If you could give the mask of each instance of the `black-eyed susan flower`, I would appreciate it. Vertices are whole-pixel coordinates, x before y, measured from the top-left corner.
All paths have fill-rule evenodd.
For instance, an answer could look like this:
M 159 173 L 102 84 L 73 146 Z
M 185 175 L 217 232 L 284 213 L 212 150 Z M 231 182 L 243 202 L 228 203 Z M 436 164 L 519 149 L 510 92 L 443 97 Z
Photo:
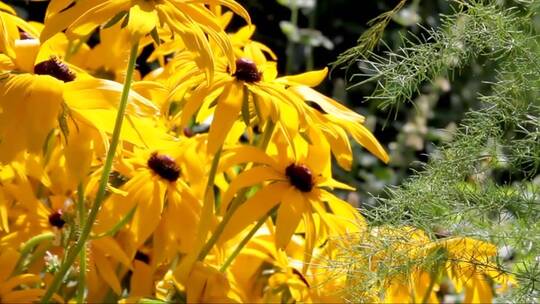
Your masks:
M 279 204 L 276 221 L 276 244 L 278 248 L 285 248 L 302 219 L 312 222 L 312 213 L 317 213 L 324 223 L 326 210 L 325 202 L 329 203 L 330 208 L 339 208 L 346 203 L 328 192 L 325 188 L 332 188 L 353 189 L 333 179 L 331 173 L 328 144 L 321 135 L 313 136 L 313 144 L 309 145 L 299 138 L 293 141 L 291 147 L 279 128 L 274 137 L 268 154 L 254 147 L 242 146 L 233 148 L 225 153 L 223 166 L 227 166 L 232 163 L 253 162 L 261 164 L 253 167 L 242 172 L 232 181 L 228 190 L 222 196 L 222 212 L 226 212 L 230 202 L 234 196 L 240 189 L 263 183 L 261 188 L 251 197 L 233 214 L 230 222 L 225 228 L 222 239 L 226 240 L 237 234 L 253 222 L 259 219 L 275 206 Z M 314 232 L 306 230 L 308 234 Z
M 40 36 L 41 40 L 45 41 L 55 34 L 65 29 L 68 35 L 80 38 L 88 37 L 97 26 L 121 22 L 133 38 L 137 40 L 146 35 L 155 29 L 166 26 L 170 32 L 181 37 L 187 47 L 199 55 L 198 63 L 200 68 L 206 70 L 208 78 L 211 79 L 214 65 L 213 52 L 210 47 L 207 36 L 215 42 L 228 57 L 231 63 L 234 59 L 231 45 L 212 11 L 206 8 L 205 4 L 218 5 L 224 5 L 250 22 L 249 14 L 234 0 L 202 1 L 170 0 L 151 1 L 139 0 L 85 0 L 81 1 L 51 1 L 47 11 L 44 29 Z
M 93 78 L 81 70 L 62 61 L 58 55 L 50 52 L 58 49 L 50 45 L 56 43 L 54 39 L 42 44 L 36 38 L 16 46 L 17 53 L 25 55 L 7 59 L 12 62 L 0 79 L 0 162 L 8 162 L 24 151 L 38 154 L 42 152 L 45 140 L 52 130 L 57 129 L 66 137 L 78 137 L 75 142 L 81 147 L 85 146 L 89 148 L 106 144 L 105 138 L 113 131 L 114 119 L 122 88 L 121 84 L 111 81 Z M 131 102 L 127 110 L 127 114 L 129 122 L 123 130 L 121 136 L 123 140 L 141 146 L 152 144 L 170 138 L 159 130 L 158 122 L 148 117 L 159 111 L 153 103 L 133 91 L 129 97 Z M 88 128 L 92 129 L 99 133 L 97 137 L 82 138 L 76 135 L 93 133 Z M 18 132 L 13 132 L 18 126 L 25 126 Z M 62 144 L 69 146 L 67 138 Z M 86 141 L 94 144 L 81 144 Z M 148 132 L 155 133 L 151 136 Z
M 322 94 L 311 88 L 317 85 L 326 77 L 327 69 L 319 71 L 316 75 L 321 78 L 312 78 L 311 82 L 307 82 L 294 76 L 281 78 L 282 80 L 286 79 L 289 83 L 294 83 L 288 89 L 288 91 L 301 97 L 307 106 L 314 125 L 321 130 L 331 145 L 332 151 L 340 165 L 346 169 L 350 169 L 352 162 L 352 153 L 348 138 L 349 135 L 358 143 L 385 163 L 389 162 L 389 157 L 384 149 L 373 135 L 364 125 L 365 118 L 361 115 L 348 109 L 336 101 Z
M 297 96 L 286 91 L 286 83 L 274 81 L 277 73 L 276 63 L 267 61 L 261 49 L 254 47 L 250 53 L 245 53 L 245 57 L 237 58 L 233 68 L 222 60 L 218 61 L 216 71 L 214 75 L 214 82 L 210 83 L 188 81 L 177 86 L 170 94 L 171 100 L 185 99 L 181 105 L 181 110 L 172 120 L 178 120 L 181 126 L 186 126 L 195 115 L 195 122 L 201 122 L 213 115 L 208 137 L 208 153 L 214 154 L 222 144 L 235 122 L 242 116 L 247 125 L 257 124 L 261 125 L 270 120 L 281 123 L 292 138 L 305 123 L 305 110 L 302 106 L 303 100 Z M 173 60 L 170 64 L 180 64 Z M 309 74 L 297 77 L 310 76 Z
M 127 180 L 121 187 L 106 200 L 98 217 L 98 221 L 94 229 L 96 235 L 106 233 L 131 212 L 132 216 L 126 227 L 119 232 L 119 237 L 128 255 L 133 257 L 142 245 L 153 236 L 154 241 L 152 265 L 157 265 L 164 261 L 169 261 L 179 252 L 188 252 L 193 244 L 199 219 L 201 205 L 198 198 L 194 196 L 182 175 L 185 159 L 194 156 L 190 154 L 185 155 L 179 153 L 187 148 L 191 141 L 160 150 L 141 150 L 129 156 L 124 154 L 120 163 L 116 166 L 116 170 Z M 178 229 L 179 219 L 182 224 L 183 229 Z M 196 163 L 198 159 L 190 159 Z

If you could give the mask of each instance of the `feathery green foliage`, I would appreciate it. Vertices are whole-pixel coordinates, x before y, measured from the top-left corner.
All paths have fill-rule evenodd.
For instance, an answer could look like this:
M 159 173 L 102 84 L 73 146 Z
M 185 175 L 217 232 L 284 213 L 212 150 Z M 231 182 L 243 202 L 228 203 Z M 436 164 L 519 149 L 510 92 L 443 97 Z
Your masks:
M 421 229 L 434 239 L 446 236 L 467 236 L 495 243 L 501 251 L 498 267 L 515 275 L 518 285 L 500 301 L 527 302 L 538 302 L 540 293 L 540 179 L 538 172 L 540 164 L 540 47 L 531 20 L 537 15 L 540 4 L 538 0 L 515 1 L 509 8 L 492 1 L 456 1 L 455 14 L 443 17 L 442 28 L 430 31 L 427 39 L 406 39 L 405 46 L 397 52 L 389 52 L 386 56 L 374 55 L 358 62 L 366 72 L 356 76 L 364 79 L 352 85 L 357 86 L 370 82 L 376 82 L 376 89 L 368 99 L 379 101 L 384 109 L 392 110 L 412 100 L 423 85 L 431 83 L 438 77 L 458 78 L 460 68 L 465 67 L 473 58 L 484 57 L 497 67 L 497 81 L 491 84 L 491 94 L 477 97 L 481 108 L 469 112 L 456 133 L 452 142 L 440 148 L 430 159 L 423 169 L 399 187 L 389 189 L 389 199 L 378 199 L 378 206 L 361 211 L 368 217 L 372 226 L 392 225 L 398 227 L 410 226 Z M 351 277 L 361 277 L 362 284 L 353 284 L 352 289 L 360 292 L 394 273 L 406 272 L 410 265 L 429 265 L 434 261 L 411 261 L 403 264 L 403 257 L 397 252 L 389 258 L 400 261 L 401 268 L 379 269 L 377 273 L 370 273 L 370 268 L 354 263 L 350 267 Z M 364 248 L 361 243 L 345 254 L 343 262 L 356 254 L 373 255 L 400 240 L 382 239 L 380 248 Z M 502 170 L 512 177 L 505 183 L 497 183 L 493 177 Z M 386 265 L 397 265 L 388 260 Z M 354 301 L 363 300 L 357 296 Z

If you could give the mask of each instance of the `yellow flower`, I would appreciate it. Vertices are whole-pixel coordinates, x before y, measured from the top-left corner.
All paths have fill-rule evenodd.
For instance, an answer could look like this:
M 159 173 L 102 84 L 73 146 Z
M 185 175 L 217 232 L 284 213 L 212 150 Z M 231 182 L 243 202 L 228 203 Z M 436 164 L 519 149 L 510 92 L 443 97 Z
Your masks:
M 222 166 L 226 168 L 231 164 L 246 162 L 253 162 L 262 164 L 245 170 L 232 181 L 228 190 L 222 195 L 222 211 L 225 212 L 231 200 L 240 189 L 267 182 L 234 213 L 230 222 L 225 228 L 221 240 L 227 240 L 261 217 L 275 206 L 280 203 L 277 213 L 276 226 L 276 244 L 278 248 L 285 248 L 303 217 L 313 223 L 312 213 L 316 212 L 324 223 L 327 205 L 323 202 L 328 202 L 330 209 L 339 208 L 348 204 L 333 195 L 323 188 L 334 188 L 351 189 L 350 187 L 334 180 L 331 176 L 329 149 L 328 144 L 322 136 L 312 133 L 312 145 L 307 145 L 301 138 L 296 138 L 292 143 L 292 149 L 279 128 L 272 141 L 275 151 L 269 155 L 256 148 L 248 146 L 239 146 L 226 151 L 224 157 Z
M 8 162 L 16 158 L 23 150 L 39 155 L 44 147 L 45 139 L 51 134 L 59 138 L 63 135 L 65 141 L 58 140 L 58 144 L 66 146 L 66 159 L 73 176 L 85 176 L 87 172 L 74 172 L 82 168 L 79 164 L 88 163 L 85 156 L 91 155 L 93 149 L 97 146 L 107 145 L 104 138 L 113 131 L 114 119 L 122 88 L 120 83 L 92 78 L 83 71 L 60 60 L 52 51 L 58 48 L 52 46 L 58 41 L 51 39 L 45 44 L 40 44 L 38 40 L 32 38 L 21 45 L 16 45 L 17 54 L 25 54 L 15 58 L 0 80 L 0 162 Z M 159 112 L 156 106 L 141 95 L 131 92 L 127 114 L 129 123 L 122 129 L 121 139 L 139 146 L 151 145 L 171 138 L 163 131 L 159 129 L 158 123 L 149 117 Z M 25 126 L 18 132 L 12 131 L 19 126 Z M 56 129 L 63 131 L 60 133 L 50 132 Z
M 386 163 L 389 161 L 389 157 L 383 148 L 374 136 L 363 124 L 365 120 L 363 116 L 348 109 L 334 100 L 319 93 L 310 87 L 318 85 L 319 81 L 311 83 L 302 84 L 300 79 L 299 84 L 290 86 L 288 90 L 292 93 L 296 94 L 302 98 L 310 108 L 309 111 L 313 120 L 314 127 L 319 127 L 331 145 L 332 151 L 340 165 L 346 169 L 350 169 L 352 162 L 352 151 L 349 143 L 347 134 L 351 135 L 353 139 L 373 154 Z M 325 77 L 327 69 L 322 70 L 324 71 L 319 71 L 321 79 Z M 295 82 L 294 77 L 282 77 L 290 82 Z
M 120 221 L 131 213 L 132 217 L 126 228 L 120 231 L 119 237 L 128 255 L 132 258 L 139 249 L 153 234 L 156 244 L 153 248 L 153 256 L 152 265 L 158 265 L 164 261 L 170 262 L 178 251 L 187 253 L 193 245 L 200 214 L 200 203 L 183 179 L 185 156 L 178 153 L 189 146 L 187 142 L 183 144 L 175 145 L 171 148 L 158 151 L 137 151 L 130 157 L 124 157 L 116 168 L 123 178 L 128 180 L 106 200 L 98 216 L 98 220 L 93 232 L 98 235 L 111 230 Z M 197 162 L 197 158 L 188 161 Z
M 109 23 L 120 22 L 125 25 L 126 30 L 131 34 L 132 38 L 137 40 L 149 33 L 153 30 L 166 25 L 171 32 L 181 37 L 187 47 L 200 56 L 199 67 L 206 70 L 207 76 L 211 79 L 213 72 L 214 60 L 207 36 L 214 40 L 232 62 L 233 56 L 231 45 L 213 13 L 205 7 L 206 3 L 213 5 L 220 4 L 229 8 L 249 22 L 250 18 L 245 9 L 233 0 L 201 0 L 197 1 L 175 0 L 89 0 L 75 1 L 53 0 L 49 5 L 45 21 L 45 27 L 41 35 L 41 40 L 45 41 L 57 32 L 67 29 L 66 34 L 80 38 L 88 37 L 91 32 L 99 26 Z
M 434 250 L 434 248 L 441 248 L 445 250 L 447 257 L 444 267 L 445 272 L 454 285 L 458 293 L 464 290 L 465 297 L 464 303 L 490 303 L 493 299 L 493 292 L 491 280 L 500 284 L 506 285 L 513 284 L 514 280 L 512 276 L 504 272 L 495 264 L 494 259 L 497 254 L 497 249 L 495 245 L 470 238 L 462 237 L 456 237 L 447 239 L 439 240 L 428 245 L 426 250 Z

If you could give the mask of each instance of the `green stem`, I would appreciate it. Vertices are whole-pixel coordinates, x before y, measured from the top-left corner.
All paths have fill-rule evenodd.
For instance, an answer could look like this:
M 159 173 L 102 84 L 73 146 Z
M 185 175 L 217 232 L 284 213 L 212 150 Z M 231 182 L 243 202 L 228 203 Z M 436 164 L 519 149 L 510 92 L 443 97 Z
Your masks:
M 104 199 L 113 161 L 118 144 L 122 125 L 128 101 L 128 98 L 136 62 L 138 47 L 138 42 L 134 42 L 131 48 L 129 60 L 124 84 L 110 145 L 102 171 L 101 179 L 99 184 L 94 203 L 90 211 L 83 227 L 80 235 L 75 245 L 70 248 L 66 257 L 46 292 L 41 300 L 42 304 L 49 302 L 52 296 L 59 288 L 65 276 L 70 268 L 85 245 L 95 221 L 99 210 Z
M 199 254 L 198 258 L 199 262 L 203 260 L 217 242 L 231 218 L 234 213 L 243 202 L 246 194 L 249 188 L 241 189 L 231 203 L 229 208 L 225 214 L 222 220 L 218 225 L 214 231 L 210 239 L 207 241 Z M 269 120 L 267 124 L 260 140 L 258 144 L 258 147 L 265 151 L 273 133 L 275 127 L 275 123 L 273 121 Z
M 259 220 L 256 224 L 250 231 L 242 240 L 235 249 L 231 255 L 229 255 L 227 259 L 224 263 L 220 268 L 220 272 L 225 272 L 226 270 L 249 241 L 265 222 L 270 215 L 276 210 L 277 210 L 277 206 L 273 208 L 269 211 L 269 212 L 259 219 Z
M 76 303 L 84 303 L 85 291 L 85 285 L 86 263 L 86 244 L 85 244 L 79 254 L 79 275 L 77 288 L 77 292 Z M 84 226 L 86 213 L 85 208 L 84 193 L 84 189 L 81 182 L 78 186 L 78 208 L 79 224 L 81 227 Z
M 429 299 L 434 287 L 437 280 L 437 278 L 436 277 L 432 277 L 430 281 L 430 283 L 424 294 L 423 298 L 421 303 L 428 303 Z
M 49 241 L 53 239 L 55 235 L 51 232 L 47 232 L 36 236 L 27 241 L 22 247 L 19 259 L 13 272 L 12 275 L 17 275 L 22 271 L 25 266 L 25 261 L 30 252 L 39 244 L 45 241 Z
M 203 214 L 203 219 L 209 220 L 212 216 L 213 213 L 211 207 L 210 209 L 210 204 L 213 204 L 212 200 L 213 196 L 214 186 L 215 182 L 215 178 L 217 171 L 222 152 L 221 146 L 214 157 L 209 174 L 209 176 L 205 191 L 205 199 L 203 208 L 203 212 L 207 212 L 209 214 Z M 198 256 L 196 260 L 202 261 L 206 256 L 211 249 L 215 242 L 212 238 L 207 242 L 206 242 Z M 207 232 L 209 231 L 201 231 L 201 237 L 206 238 Z M 204 223 L 203 223 L 201 223 L 201 227 L 210 227 Z
M 231 203 L 230 207 L 227 211 L 222 220 L 218 225 L 214 231 L 210 239 L 207 241 L 199 254 L 198 259 L 200 261 L 202 261 L 210 251 L 215 244 L 216 244 L 224 229 L 230 220 L 233 214 L 240 205 L 248 189 L 243 189 L 238 193 L 236 197 Z

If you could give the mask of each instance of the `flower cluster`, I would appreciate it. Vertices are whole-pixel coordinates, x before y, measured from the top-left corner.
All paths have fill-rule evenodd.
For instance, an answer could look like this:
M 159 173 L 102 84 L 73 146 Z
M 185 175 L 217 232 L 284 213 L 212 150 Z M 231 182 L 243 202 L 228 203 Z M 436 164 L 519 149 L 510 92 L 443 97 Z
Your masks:
M 313 89 L 327 77 L 327 69 L 278 78 L 275 53 L 265 45 L 251 39 L 255 29 L 247 12 L 233 0 L 51 0 L 43 23 L 23 21 L 9 5 L 0 4 L 0 302 L 58 301 L 97 302 L 108 301 L 135 302 L 145 300 L 182 302 L 342 302 L 347 296 L 347 288 L 357 280 L 330 268 L 341 248 L 358 244 L 345 236 L 358 235 L 363 243 L 377 246 L 377 235 L 410 233 L 415 238 L 379 252 L 366 263 L 375 272 L 383 255 L 405 249 L 411 258 L 428 257 L 442 250 L 445 258 L 431 271 L 415 268 L 407 275 L 389 276 L 375 288 L 363 290 L 370 301 L 436 301 L 442 271 L 473 301 L 491 301 L 493 280 L 505 285 L 509 278 L 494 270 L 491 258 L 497 253 L 491 244 L 459 237 L 434 242 L 420 232 L 405 228 L 369 228 L 360 213 L 331 192 L 335 189 L 355 190 L 332 177 L 332 157 L 341 168 L 350 169 L 352 162 L 351 138 L 384 162 L 389 162 L 386 152 L 363 123 L 365 118 Z M 152 51 L 147 59 L 155 68 L 144 76 L 135 67 L 144 50 Z M 243 18 L 246 25 L 233 33 L 225 31 L 233 16 Z

